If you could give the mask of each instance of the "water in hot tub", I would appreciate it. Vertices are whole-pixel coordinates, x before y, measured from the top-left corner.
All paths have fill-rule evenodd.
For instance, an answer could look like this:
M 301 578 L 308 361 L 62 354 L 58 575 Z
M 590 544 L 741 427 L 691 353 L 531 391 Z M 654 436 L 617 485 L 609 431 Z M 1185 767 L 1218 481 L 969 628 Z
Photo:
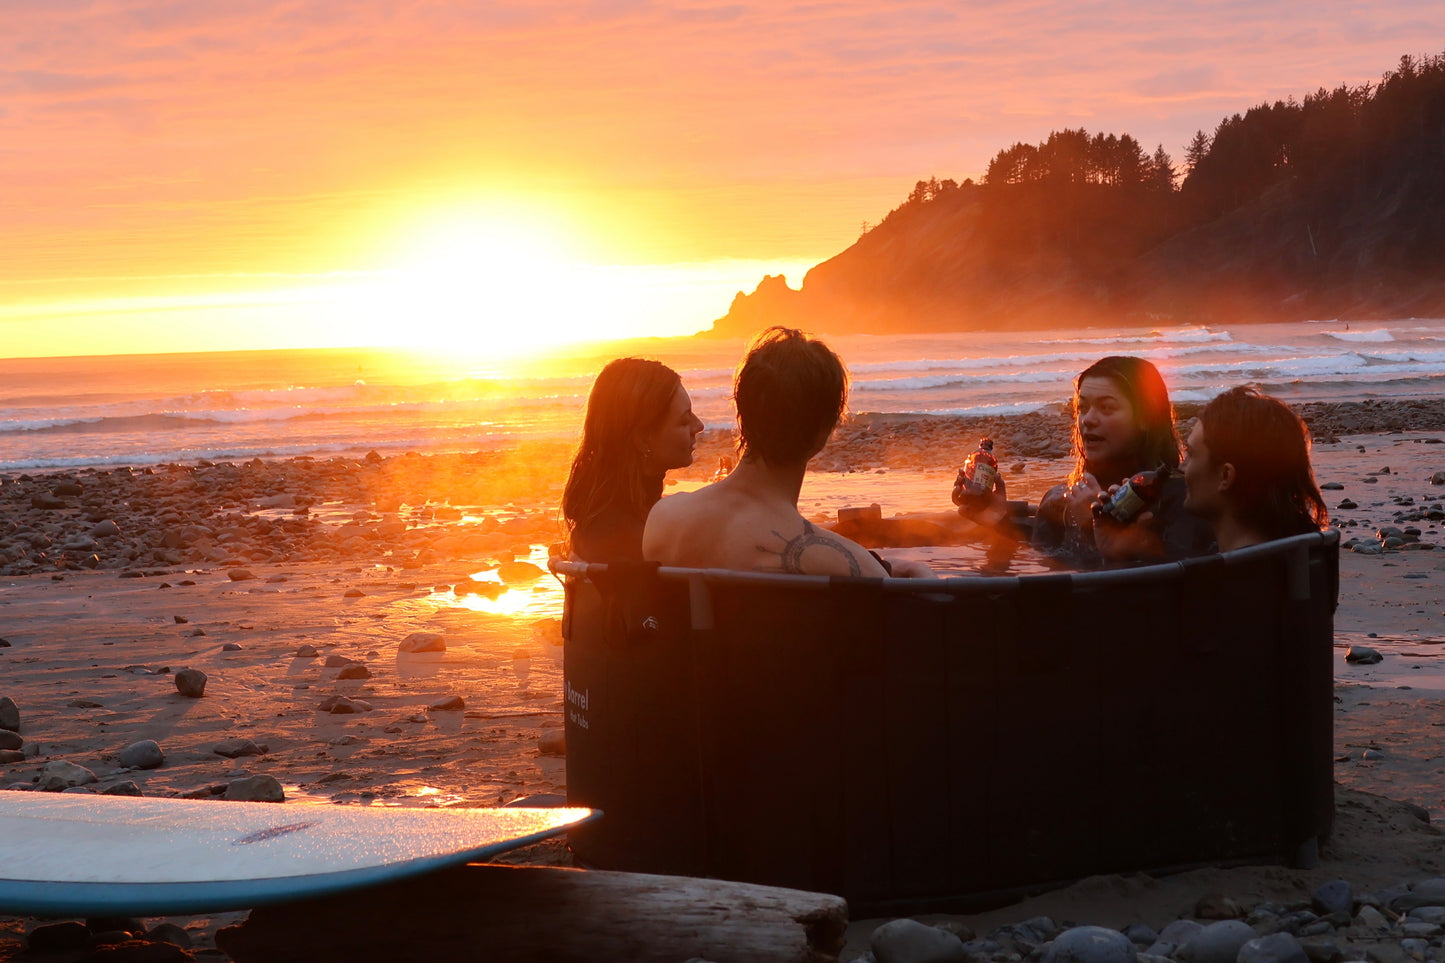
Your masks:
M 835 521 L 839 510 L 878 504 L 884 518 L 955 511 L 950 499 L 956 469 L 941 470 L 882 470 L 870 472 L 809 472 L 805 477 L 797 506 L 804 516 L 820 521 Z M 918 559 L 926 562 L 942 577 L 990 575 L 1009 576 L 1046 573 L 1068 567 L 1065 563 L 1031 546 L 980 528 L 977 539 L 957 545 L 878 549 L 885 558 Z M 1067 459 L 1034 460 L 1024 470 L 1007 472 L 1008 495 L 1011 500 L 1024 500 L 1035 506 L 1040 496 L 1067 476 L 1070 464 Z M 694 490 L 704 483 L 683 481 L 668 488 L 669 492 Z

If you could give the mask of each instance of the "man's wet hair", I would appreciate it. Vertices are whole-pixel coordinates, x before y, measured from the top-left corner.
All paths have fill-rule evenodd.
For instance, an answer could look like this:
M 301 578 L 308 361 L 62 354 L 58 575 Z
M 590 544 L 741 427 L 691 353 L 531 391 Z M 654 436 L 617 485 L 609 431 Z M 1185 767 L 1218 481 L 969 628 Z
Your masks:
M 1230 463 L 1234 466 L 1236 479 L 1230 489 L 1231 501 L 1242 520 L 1271 539 L 1318 530 L 1328 525 L 1328 511 L 1313 475 L 1310 460 L 1311 439 L 1307 425 L 1288 405 L 1249 386 L 1238 386 L 1221 393 L 1203 407 L 1198 415 L 1210 461 L 1216 464 Z
M 755 337 L 734 378 L 734 400 L 739 422 L 739 454 L 753 454 L 769 465 L 794 465 L 805 462 L 841 419 L 846 409 L 849 377 L 840 359 L 827 345 L 794 329 L 773 326 Z

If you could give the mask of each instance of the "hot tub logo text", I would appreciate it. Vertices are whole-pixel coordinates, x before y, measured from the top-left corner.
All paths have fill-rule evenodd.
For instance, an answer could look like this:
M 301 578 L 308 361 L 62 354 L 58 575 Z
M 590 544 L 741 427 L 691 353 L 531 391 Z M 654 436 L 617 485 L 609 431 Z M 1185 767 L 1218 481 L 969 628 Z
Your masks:
M 579 691 L 570 685 L 570 682 L 565 682 L 565 690 L 566 700 L 569 704 L 569 719 L 581 728 L 585 729 L 589 728 L 586 714 L 589 706 L 589 690 L 585 689 Z

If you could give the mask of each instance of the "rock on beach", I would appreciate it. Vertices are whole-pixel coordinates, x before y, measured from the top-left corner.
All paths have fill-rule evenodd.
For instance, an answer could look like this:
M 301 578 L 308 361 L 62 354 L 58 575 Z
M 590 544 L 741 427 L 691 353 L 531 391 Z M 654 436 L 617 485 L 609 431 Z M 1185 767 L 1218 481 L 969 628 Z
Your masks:
M 208 679 L 205 673 L 199 670 L 187 668 L 177 672 L 174 677 L 174 684 L 181 695 L 190 698 L 202 698 Z
M 127 746 L 119 753 L 119 762 L 123 767 L 148 770 L 158 768 L 165 763 L 165 755 L 161 747 L 156 741 L 148 739 L 138 741 Z

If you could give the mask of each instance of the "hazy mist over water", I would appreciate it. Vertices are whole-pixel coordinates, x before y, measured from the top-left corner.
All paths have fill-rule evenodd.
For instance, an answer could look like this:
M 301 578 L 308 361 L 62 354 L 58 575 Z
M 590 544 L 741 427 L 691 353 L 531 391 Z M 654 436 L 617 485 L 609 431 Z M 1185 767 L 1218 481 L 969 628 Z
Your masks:
M 611 357 L 630 354 L 660 358 L 680 371 L 699 415 L 711 429 L 732 426 L 731 378 L 745 347 L 739 340 L 693 338 L 592 345 L 539 361 L 476 363 L 413 354 L 356 349 L 0 360 L 0 471 L 96 465 L 138 465 L 205 459 L 477 450 L 520 438 L 574 440 L 594 373 Z M 853 411 L 932 414 L 1011 414 L 1068 401 L 1073 376 L 1097 358 L 1116 353 L 1144 356 L 1161 367 L 1175 401 L 1202 401 L 1235 384 L 1252 383 L 1290 402 L 1445 396 L 1445 319 L 1381 322 L 1320 322 L 1222 327 L 845 336 L 827 339 L 851 369 Z

